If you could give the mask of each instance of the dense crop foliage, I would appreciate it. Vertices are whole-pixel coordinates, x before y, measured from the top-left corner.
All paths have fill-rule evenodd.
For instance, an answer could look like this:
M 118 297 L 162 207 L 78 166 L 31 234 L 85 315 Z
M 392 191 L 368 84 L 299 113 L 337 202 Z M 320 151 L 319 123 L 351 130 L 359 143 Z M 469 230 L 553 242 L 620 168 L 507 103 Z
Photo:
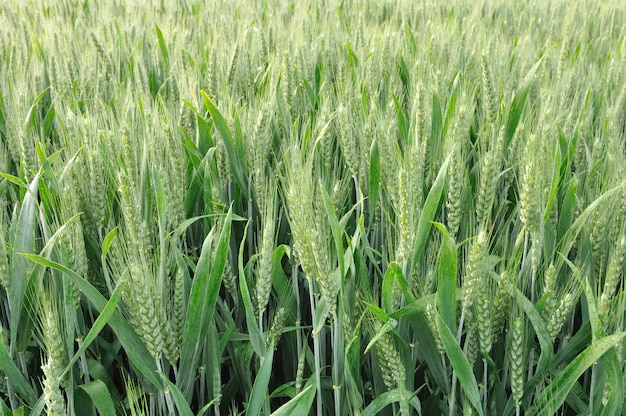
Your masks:
M 616 415 L 624 413 L 626 291 L 623 283 L 626 247 L 626 7 L 619 2 L 393 1 L 364 0 L 290 1 L 0 1 L 0 412 L 5 415 L 219 414 L 274 415 L 530 415 L 567 414 Z

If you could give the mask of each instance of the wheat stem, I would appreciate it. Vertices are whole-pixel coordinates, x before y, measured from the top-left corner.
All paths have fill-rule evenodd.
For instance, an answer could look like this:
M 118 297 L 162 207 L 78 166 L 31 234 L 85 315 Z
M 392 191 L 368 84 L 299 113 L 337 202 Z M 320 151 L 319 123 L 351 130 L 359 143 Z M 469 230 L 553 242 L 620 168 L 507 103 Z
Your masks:
M 317 391 L 316 402 L 317 416 L 323 416 L 321 380 L 321 367 L 320 334 L 318 333 L 314 327 L 312 333 L 314 345 L 315 370 L 316 386 Z M 311 277 L 307 277 L 309 285 L 309 297 L 312 317 L 315 317 L 316 303 L 315 305 L 313 286 L 313 280 Z

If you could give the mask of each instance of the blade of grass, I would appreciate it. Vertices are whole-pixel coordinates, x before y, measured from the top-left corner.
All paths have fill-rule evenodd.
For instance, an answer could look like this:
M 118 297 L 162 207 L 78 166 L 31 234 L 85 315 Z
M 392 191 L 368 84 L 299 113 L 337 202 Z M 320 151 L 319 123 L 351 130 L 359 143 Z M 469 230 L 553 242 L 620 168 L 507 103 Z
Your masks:
M 605 372 L 611 385 L 611 392 L 605 405 L 596 407 L 594 413 L 596 414 L 609 415 L 619 414 L 624 404 L 624 397 L 623 380 L 621 368 L 616 349 L 612 348 L 607 351 L 602 357 L 602 365 Z M 583 277 L 579 268 L 567 259 L 563 259 L 570 268 L 574 276 L 581 284 L 583 288 L 589 317 L 589 321 L 592 329 L 592 344 L 597 340 L 605 337 L 606 333 L 597 309 L 597 301 L 588 278 Z M 597 386 L 603 389 L 604 386 Z M 590 395 L 594 394 L 593 390 Z
M 118 285 L 108 301 L 106 305 L 94 323 L 77 351 L 61 375 L 62 378 L 73 366 L 95 339 L 109 321 L 114 312 L 115 312 L 122 295 L 123 284 Z
M 516 302 L 524 311 L 532 325 L 532 326 L 539 341 L 541 352 L 537 365 L 533 379 L 528 381 L 526 385 L 531 385 L 538 378 L 542 378 L 544 373 L 548 368 L 554 357 L 553 346 L 551 338 L 544 321 L 539 312 L 529 299 L 518 289 L 514 287 L 512 295 Z
M 443 121 L 443 129 L 442 133 L 444 137 L 445 137 L 452 123 L 452 119 L 454 115 L 456 107 L 458 97 L 460 81 L 460 72 L 457 72 L 452 83 L 450 95 L 448 101 L 448 105 L 446 106 L 445 117 Z
M 233 137 L 230 130 L 227 125 L 225 120 L 217 108 L 208 96 L 204 90 L 201 90 L 201 95 L 205 105 L 214 122 L 215 127 L 216 127 L 223 139 L 224 144 L 228 157 L 232 173 L 238 185 L 243 193 L 246 194 L 248 189 L 247 184 L 247 180 L 248 174 L 245 163 L 240 163 L 243 159 L 242 155 L 239 154 Z
M 419 350 L 421 351 L 422 361 L 429 369 L 439 389 L 444 392 L 449 392 L 450 388 L 448 375 L 445 369 L 435 341 L 432 336 L 418 336 L 416 340 Z M 431 334 L 431 328 L 426 317 L 425 306 L 435 300 L 431 296 L 426 296 L 412 301 L 399 310 L 389 315 L 391 317 L 399 320 L 402 317 L 408 317 L 413 330 L 414 334 Z
M 320 180 L 320 184 L 319 188 L 321 192 L 325 210 L 329 221 L 339 265 L 339 269 L 341 274 L 341 279 L 338 283 L 342 282 L 345 271 L 344 260 L 344 253 L 342 241 L 342 231 L 340 227 L 337 215 L 331 199 L 323 183 Z
M 370 149 L 370 157 L 368 181 L 368 211 L 369 217 L 368 226 L 371 226 L 374 219 L 378 198 L 380 179 L 380 154 L 377 140 L 373 140 Z
M 131 363 L 136 371 L 157 387 L 162 387 L 161 381 L 156 375 L 156 363 L 152 360 L 149 352 L 128 321 L 123 317 L 119 311 L 113 310 L 111 317 L 109 319 L 108 323 L 115 333 L 128 356 Z M 37 255 L 32 254 L 22 253 L 21 255 L 30 260 L 38 264 L 63 272 L 81 291 L 100 313 L 104 310 L 108 302 L 100 292 L 87 281 L 70 269 L 60 264 Z
M 456 332 L 456 297 L 457 275 L 457 248 L 453 237 L 445 231 L 441 245 L 438 272 L 437 295 L 437 304 L 438 310 L 444 321 L 450 330 L 454 333 Z
M 4 342 L 0 342 L 0 369 L 5 375 L 14 387 L 19 395 L 24 398 L 27 404 L 32 406 L 38 399 L 38 395 L 29 383 L 27 379 L 17 367 L 11 358 L 5 346 Z
M 193 389 L 193 384 L 196 377 L 196 365 L 199 360 L 208 328 L 208 322 L 212 319 L 220 289 L 223 274 L 228 254 L 228 248 L 230 239 L 232 216 L 230 208 L 225 219 L 215 251 L 211 253 L 212 245 L 209 236 L 205 239 L 195 272 L 189 297 L 183 335 L 182 348 L 180 356 L 180 370 L 177 384 L 187 400 L 190 400 Z
M 381 305 L 383 310 L 388 313 L 392 312 L 394 286 L 394 282 L 401 280 L 398 276 L 402 274 L 402 271 L 398 263 L 394 262 L 391 262 L 388 267 L 383 277 L 382 287 L 381 294 Z
M 365 408 L 361 414 L 361 416 L 375 416 L 381 414 L 382 410 L 392 403 L 397 403 L 400 399 L 400 393 L 398 389 L 394 389 L 383 393 L 379 395 Z
M 239 276 L 239 287 L 241 296 L 245 311 L 247 327 L 250 335 L 250 340 L 256 354 L 260 357 L 264 357 L 267 351 L 266 350 L 264 341 L 259 329 L 250 294 L 247 282 L 245 269 L 243 263 L 244 251 L 246 244 L 246 236 L 250 222 L 250 220 L 246 226 L 239 250 L 238 262 Z
M 158 40 L 159 48 L 161 52 L 164 62 L 166 71 L 167 70 L 169 70 L 169 57 L 167 49 L 167 45 L 165 41 L 162 33 L 158 26 L 155 23 L 155 28 Z
M 557 249 L 557 251 L 561 253 L 560 260 L 561 264 L 557 264 L 557 269 L 561 266 L 563 259 L 567 258 L 570 250 L 577 236 L 589 219 L 594 210 L 598 208 L 601 204 L 611 197 L 620 192 L 626 187 L 626 182 L 623 183 L 612 188 L 605 192 L 597 198 L 590 204 L 585 209 L 578 217 L 564 235 Z
M 193 416 L 193 413 L 187 401 L 184 397 L 182 393 L 175 384 L 172 383 L 163 373 L 159 372 L 159 375 L 169 390 L 165 394 L 171 394 L 173 398 L 175 404 L 180 416 Z
M 441 317 L 438 313 L 436 313 L 437 325 L 443 345 L 449 360 L 467 397 L 474 408 L 479 415 L 483 415 L 478 385 L 476 379 L 467 359 L 457 342 L 455 337 Z
M 443 132 L 444 122 L 441 103 L 440 99 L 437 93 L 433 92 L 432 97 L 431 129 L 431 134 L 429 138 L 430 142 L 430 148 L 434 151 L 441 142 Z M 426 163 L 430 163 L 433 161 L 426 161 Z
M 34 248 L 37 223 L 36 219 L 37 197 L 40 171 L 32 180 L 24 197 L 17 220 L 13 222 L 11 232 L 12 236 L 13 254 L 11 259 L 9 275 L 11 291 L 7 294 L 9 299 L 11 338 L 10 349 L 13 353 L 17 347 L 18 333 L 23 335 L 23 331 L 18 330 L 22 314 L 24 296 L 26 291 L 28 271 L 27 262 L 17 253 L 32 253 Z
M 265 356 L 261 358 L 261 366 L 254 382 L 248 405 L 246 414 L 249 416 L 258 416 L 260 415 L 267 398 L 267 392 L 272 370 L 272 366 L 274 354 L 274 346 L 272 342 Z
M 432 221 L 434 221 L 438 213 L 438 208 L 440 204 L 445 186 L 450 156 L 448 156 L 441 166 L 437 176 L 427 196 L 418 224 L 415 240 L 411 269 L 412 270 L 416 267 L 421 258 L 426 246 L 432 225 Z M 407 277 L 411 274 L 407 272 Z
M 557 246 L 560 246 L 562 239 L 574 220 L 576 205 L 576 197 L 578 190 L 578 181 L 576 176 L 573 176 L 569 184 L 560 209 L 560 213 L 557 226 L 557 233 L 556 240 Z
M 559 408 L 565 400 L 569 392 L 583 373 L 596 362 L 610 349 L 616 346 L 626 336 L 626 332 L 622 332 L 607 336 L 594 342 L 580 354 L 566 367 L 544 388 L 528 410 L 526 414 L 530 416 L 547 414 L 552 411 Z
M 313 388 L 313 384 L 309 384 L 298 394 L 271 414 L 272 416 L 308 415 L 311 409 L 315 396 L 315 389 Z
M 101 416 L 115 416 L 116 412 L 114 404 L 111 396 L 105 383 L 100 380 L 95 380 L 88 383 L 77 386 L 76 390 L 84 392 L 90 399 L 93 405 Z
M 504 144 L 505 148 L 508 148 L 518 126 L 521 118 L 530 89 L 534 82 L 535 78 L 535 73 L 546 55 L 543 55 L 526 74 L 521 83 L 521 87 L 516 91 L 510 106 L 509 109 L 505 133 L 505 139 Z

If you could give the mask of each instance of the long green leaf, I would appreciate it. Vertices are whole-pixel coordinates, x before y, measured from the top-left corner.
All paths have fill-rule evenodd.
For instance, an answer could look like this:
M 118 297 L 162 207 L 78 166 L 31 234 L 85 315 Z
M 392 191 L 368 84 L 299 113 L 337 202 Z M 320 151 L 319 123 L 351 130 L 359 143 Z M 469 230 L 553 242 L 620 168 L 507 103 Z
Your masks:
M 116 414 L 114 403 L 106 385 L 102 380 L 94 380 L 93 381 L 78 386 L 76 390 L 82 391 L 88 395 L 100 416 L 115 416 Z
M 339 268 L 342 279 L 345 272 L 344 259 L 344 252 L 342 240 L 342 231 L 340 227 L 337 215 L 330 196 L 320 180 L 319 188 L 321 192 L 325 210 L 329 221 L 339 265 Z
M 262 363 L 259 371 L 255 379 L 247 409 L 246 416 L 257 416 L 261 414 L 262 409 L 267 397 L 267 390 L 271 375 L 274 352 L 273 342 L 268 349 L 265 357 L 261 358 Z
M 345 350 L 345 361 L 348 374 L 354 383 L 361 383 L 361 378 L 360 372 L 361 366 L 361 323 L 366 314 L 363 314 L 357 323 Z
M 454 115 L 457 103 L 459 93 L 460 79 L 461 75 L 460 72 L 457 72 L 453 81 L 452 84 L 447 106 L 446 105 L 445 116 L 443 122 L 443 137 L 447 137 L 447 134 L 451 124 L 452 124 L 452 119 Z
M 315 395 L 314 385 L 311 384 L 307 386 L 298 394 L 271 414 L 271 416 L 280 416 L 303 415 L 309 414 Z
M 208 323 L 212 319 L 220 289 L 223 274 L 228 254 L 228 248 L 230 239 L 232 216 L 230 209 L 226 216 L 215 251 L 212 253 L 212 246 L 210 237 L 205 238 L 196 269 L 188 301 L 180 359 L 179 387 L 186 399 L 190 400 L 193 390 L 193 385 L 196 375 L 196 366 L 201 355 L 208 328 Z
M 366 347 L 363 353 L 365 355 L 376 343 L 380 338 L 388 332 L 393 331 L 394 327 L 390 320 L 387 320 L 381 327 L 378 332 L 374 335 Z
M 4 400 L 0 400 L 0 409 L 2 416 L 12 416 L 12 413 L 10 409 L 7 405 Z
M 450 330 L 439 314 L 436 314 L 437 323 L 437 327 L 448 358 L 467 397 L 474 408 L 479 415 L 483 415 L 478 386 L 476 379 L 467 359 L 457 342 L 455 337 Z
M 108 325 L 112 328 L 128 356 L 131 363 L 136 371 L 156 386 L 162 388 L 161 380 L 156 374 L 156 364 L 146 347 L 127 320 L 121 314 L 118 310 L 114 310 L 108 321 Z M 37 255 L 22 253 L 22 256 L 34 262 L 59 271 L 72 280 L 72 283 L 77 286 L 81 291 L 100 313 L 102 312 L 107 305 L 108 301 L 99 291 L 83 278 L 70 269 L 60 264 Z
M 419 219 L 416 235 L 411 268 L 412 271 L 420 260 L 426 246 L 433 222 L 438 213 L 438 209 L 443 193 L 445 186 L 450 156 L 448 156 L 441 166 L 437 176 L 429 192 Z
M 115 227 L 106 235 L 102 243 L 101 253 L 101 257 L 102 269 L 106 284 L 109 292 L 113 292 L 113 283 L 111 278 L 109 275 L 109 271 L 106 260 L 108 252 L 119 230 L 119 227 Z
M 0 176 L 8 181 L 17 185 L 26 190 L 29 188 L 29 185 L 21 179 L 15 176 L 11 175 L 7 173 L 0 173 Z
M 448 392 L 450 388 L 449 383 L 449 378 L 442 362 L 441 357 L 434 338 L 431 336 L 418 336 L 417 341 L 424 362 L 428 367 L 439 389 L 444 392 Z M 431 334 L 431 327 L 426 316 L 426 305 L 434 302 L 434 295 L 421 297 L 419 300 L 413 300 L 402 308 L 388 316 L 397 319 L 404 317 L 410 318 L 409 320 L 415 334 L 423 334 L 421 335 Z
M 405 142 L 407 141 L 408 133 L 408 126 L 407 119 L 403 110 L 402 106 L 393 92 L 391 95 L 393 101 L 396 114 L 398 128 L 402 141 Z
M 453 237 L 447 233 L 444 234 L 441 246 L 438 272 L 437 295 L 437 304 L 438 310 L 447 326 L 452 332 L 456 332 L 456 297 L 457 275 L 457 248 Z
M 398 389 L 393 389 L 395 390 L 388 391 L 377 396 L 364 410 L 361 414 L 361 416 L 374 416 L 379 415 L 384 408 L 391 404 L 400 401 L 400 393 Z
M 535 73 L 546 55 L 545 55 L 540 58 L 526 74 L 521 83 L 521 87 L 516 92 L 511 103 L 509 110 L 505 133 L 505 143 L 504 141 L 505 148 L 508 148 L 518 126 L 523 112 L 529 91 L 535 80 Z
M 585 209 L 578 217 L 564 235 L 558 248 L 560 248 L 561 260 L 560 264 L 557 265 L 557 269 L 562 265 L 563 259 L 567 258 L 570 250 L 576 238 L 583 227 L 588 222 L 589 218 L 595 209 L 596 209 L 609 198 L 622 191 L 626 186 L 626 182 L 625 182 L 610 189 L 598 197 L 590 204 Z
M 169 69 L 169 57 L 167 49 L 167 45 L 161 31 L 157 25 L 155 25 L 156 32 L 158 40 L 159 47 L 164 60 L 166 70 L 167 69 Z
M 243 256 L 247 233 L 250 222 L 249 221 L 244 231 L 244 235 L 241 241 L 238 258 L 239 280 L 239 287 L 242 300 L 244 306 L 247 324 L 251 342 L 255 352 L 260 357 L 265 357 L 266 351 L 264 341 L 259 329 L 254 310 L 249 289 L 247 282 L 245 269 L 243 265 Z
M 11 242 L 13 246 L 13 253 L 10 265 L 9 277 L 10 281 L 9 285 L 11 289 L 8 294 L 10 314 L 11 342 L 10 347 L 13 352 L 16 348 L 21 349 L 22 346 L 16 346 L 18 334 L 24 335 L 24 328 L 19 329 L 22 316 L 22 310 L 28 279 L 28 274 L 27 261 L 17 253 L 33 253 L 37 223 L 36 219 L 38 186 L 41 171 L 34 178 L 30 184 L 22 202 L 18 218 L 12 225 Z
M 0 342 L 0 369 L 17 391 L 26 401 L 29 405 L 33 405 L 38 399 L 38 395 L 29 383 L 27 379 L 17 367 L 11 358 L 5 346 L 4 342 Z
M 388 267 L 383 277 L 382 287 L 381 294 L 381 305 L 383 310 L 388 313 L 392 312 L 393 306 L 394 282 L 398 281 L 400 280 L 399 275 L 402 275 L 402 271 L 399 265 L 395 262 L 391 262 Z
M 429 138 L 431 147 L 434 150 L 436 144 L 438 146 L 441 141 L 442 136 L 444 127 L 444 122 L 441 103 L 440 99 L 436 92 L 433 92 L 432 97 L 431 129 L 431 134 Z M 431 161 L 426 161 L 426 163 L 431 163 Z
M 66 374 L 70 370 L 80 357 L 86 350 L 92 342 L 96 339 L 98 335 L 108 322 L 115 311 L 122 295 L 123 283 L 118 285 L 108 301 L 106 305 L 92 326 L 82 343 L 80 347 L 68 364 L 62 374 Z
M 543 221 L 548 221 L 557 196 L 557 193 L 560 187 L 560 183 L 561 177 L 560 173 L 561 161 L 561 154 L 557 149 L 554 153 L 553 174 L 550 191 L 544 212 Z M 554 145 L 557 147 L 558 143 Z
M 561 241 L 574 220 L 576 205 L 576 197 L 578 189 L 578 181 L 576 176 L 573 176 L 568 186 L 563 202 L 559 211 L 559 215 L 556 240 L 557 246 L 560 246 Z
M 34 100 L 29 109 L 26 116 L 24 121 L 23 126 L 26 129 L 29 124 L 34 120 L 34 126 L 36 127 L 37 118 L 38 117 L 32 118 L 33 114 L 36 114 L 36 109 L 38 104 L 44 97 L 48 92 L 51 87 L 52 86 L 48 86 L 40 92 Z
M 159 374 L 164 382 L 167 386 L 169 391 L 165 394 L 171 394 L 180 416 L 193 416 L 193 413 L 187 401 L 184 397 L 182 393 L 175 384 L 172 383 L 163 373 L 159 372 Z
M 315 314 L 313 321 L 313 330 L 314 336 L 317 336 L 325 324 L 327 318 L 330 312 L 330 307 L 323 298 L 320 298 L 316 305 Z
M 371 225 L 374 220 L 378 197 L 380 181 L 380 154 L 377 140 L 373 140 L 370 149 L 370 157 L 368 181 L 368 202 L 369 225 Z
M 565 400 L 569 392 L 577 382 L 579 378 L 590 366 L 594 364 L 610 349 L 616 346 L 626 336 L 626 332 L 622 332 L 616 334 L 610 335 L 596 341 L 581 353 L 550 382 L 541 392 L 538 398 L 533 403 L 526 414 L 530 416 L 550 414 L 561 406 Z
M 607 397 L 607 401 L 603 408 L 598 407 L 597 409 L 601 409 L 603 415 L 611 415 L 620 413 L 624 404 L 623 381 L 621 368 L 616 349 L 610 349 L 607 353 L 602 356 L 602 364 L 611 385 L 610 393 Z M 592 331 L 592 342 L 607 336 L 597 308 L 597 302 L 594 292 L 588 279 L 583 277 L 580 270 L 569 259 L 564 259 L 572 271 L 574 275 L 582 284 L 585 295 L 587 310 Z M 601 388 L 606 387 L 602 384 Z M 593 390 L 590 394 L 594 394 Z M 599 414 L 599 412 L 594 413 Z
M 204 90 L 200 91 L 205 106 L 214 122 L 215 127 L 216 127 L 223 139 L 224 144 L 228 157 L 231 170 L 234 177 L 241 190 L 246 195 L 248 190 L 247 181 L 248 173 L 245 165 L 241 160 L 240 155 L 238 154 L 234 138 L 225 120 L 220 112 L 208 96 Z

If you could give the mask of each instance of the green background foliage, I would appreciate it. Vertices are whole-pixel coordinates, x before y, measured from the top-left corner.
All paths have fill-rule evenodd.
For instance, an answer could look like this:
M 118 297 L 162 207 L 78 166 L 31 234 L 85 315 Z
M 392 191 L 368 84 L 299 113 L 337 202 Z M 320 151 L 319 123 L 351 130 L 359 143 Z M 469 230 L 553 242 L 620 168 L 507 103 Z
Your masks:
M 626 7 L 619 2 L 393 1 L 356 0 L 227 2 L 205 1 L 0 2 L 0 376 L 0 412 L 4 415 L 210 415 L 473 415 L 624 415 L 624 348 L 626 300 L 623 281 L 626 249 Z

